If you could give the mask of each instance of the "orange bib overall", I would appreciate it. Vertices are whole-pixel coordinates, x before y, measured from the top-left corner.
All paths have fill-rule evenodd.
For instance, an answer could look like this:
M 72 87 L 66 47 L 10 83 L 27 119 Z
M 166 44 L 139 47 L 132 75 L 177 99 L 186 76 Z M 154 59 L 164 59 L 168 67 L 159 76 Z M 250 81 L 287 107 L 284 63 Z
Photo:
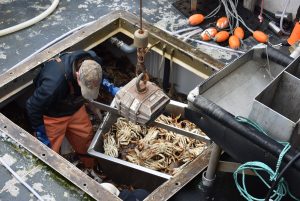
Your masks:
M 55 152 L 59 153 L 61 145 L 65 136 L 66 136 L 76 153 L 81 154 L 86 154 L 93 137 L 92 129 L 92 125 L 89 118 L 84 105 L 76 112 L 70 116 L 58 117 L 54 117 L 44 116 L 44 123 L 46 130 L 47 135 L 51 143 L 51 147 Z M 86 168 L 92 168 L 94 164 L 94 159 L 89 157 L 80 156 L 80 160 L 82 161 Z

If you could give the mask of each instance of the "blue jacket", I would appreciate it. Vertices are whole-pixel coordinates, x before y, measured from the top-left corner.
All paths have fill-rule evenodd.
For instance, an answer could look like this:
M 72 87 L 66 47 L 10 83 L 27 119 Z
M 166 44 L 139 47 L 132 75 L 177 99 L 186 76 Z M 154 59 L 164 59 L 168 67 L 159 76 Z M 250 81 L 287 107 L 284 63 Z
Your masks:
M 36 88 L 32 96 L 27 100 L 26 107 L 29 118 L 32 125 L 33 129 L 35 129 L 39 126 L 44 124 L 43 119 L 43 115 L 54 117 L 68 116 L 73 114 L 84 104 L 84 100 L 81 94 L 81 91 L 76 79 L 75 71 L 75 67 L 80 60 L 88 58 L 93 59 L 102 65 L 102 60 L 92 51 L 87 51 L 89 52 L 79 50 L 81 51 L 77 51 L 69 53 L 64 53 L 59 57 L 60 61 L 53 59 L 44 63 L 44 66 L 42 67 L 40 72 L 34 81 L 35 88 Z

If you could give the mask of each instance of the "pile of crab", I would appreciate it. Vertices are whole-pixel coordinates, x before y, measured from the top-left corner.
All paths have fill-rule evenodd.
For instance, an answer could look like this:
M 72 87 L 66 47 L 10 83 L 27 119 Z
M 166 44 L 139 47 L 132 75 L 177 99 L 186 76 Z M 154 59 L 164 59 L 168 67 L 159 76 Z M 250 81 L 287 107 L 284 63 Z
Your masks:
M 158 127 L 148 127 L 137 125 L 129 121 L 124 118 L 120 117 L 117 121 L 103 137 L 104 139 L 104 153 L 115 158 L 120 158 L 129 162 L 172 175 L 174 175 L 205 150 L 207 147 L 206 143 L 174 133 Z M 180 116 L 173 118 L 165 115 L 161 115 L 155 120 L 163 123 L 175 126 L 196 134 L 205 135 L 203 132 L 192 123 L 186 120 L 179 121 Z

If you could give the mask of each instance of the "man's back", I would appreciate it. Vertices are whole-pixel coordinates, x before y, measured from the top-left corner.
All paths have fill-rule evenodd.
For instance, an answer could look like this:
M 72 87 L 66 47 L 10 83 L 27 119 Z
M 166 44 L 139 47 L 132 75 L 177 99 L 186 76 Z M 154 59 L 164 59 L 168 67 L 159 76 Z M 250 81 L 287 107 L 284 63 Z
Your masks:
M 84 100 L 81 95 L 81 91 L 76 79 L 74 75 L 75 66 L 79 60 L 86 58 L 93 58 L 98 59 L 96 55 L 93 53 L 82 51 L 77 51 L 70 53 L 66 53 L 62 55 L 58 58 L 45 62 L 39 74 L 35 80 L 35 85 L 36 89 L 33 95 L 28 99 L 27 104 L 27 111 L 30 117 L 31 122 L 33 127 L 37 127 L 37 126 L 42 124 L 43 115 L 54 117 L 68 116 L 73 114 L 84 104 Z

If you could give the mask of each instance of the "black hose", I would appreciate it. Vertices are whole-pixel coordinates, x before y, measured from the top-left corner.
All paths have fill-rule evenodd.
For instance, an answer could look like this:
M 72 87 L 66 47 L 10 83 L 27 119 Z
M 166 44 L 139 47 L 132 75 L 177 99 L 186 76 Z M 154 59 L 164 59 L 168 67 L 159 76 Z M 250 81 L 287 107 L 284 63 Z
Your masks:
M 293 58 L 288 55 L 287 55 L 272 47 L 269 46 L 268 45 L 266 53 L 265 50 L 262 54 L 262 58 L 267 58 L 267 57 L 272 61 L 276 63 L 285 67 L 289 65 L 293 60 Z
M 289 161 L 289 162 L 282 170 L 279 174 L 277 178 L 273 183 L 271 187 L 268 192 L 267 197 L 266 195 L 265 201 L 269 201 L 271 195 L 273 191 L 281 179 L 283 175 L 290 166 L 300 157 L 300 153 L 299 153 L 294 157 Z
M 251 148 L 251 150 L 258 154 L 258 158 L 263 161 L 267 163 L 276 162 L 280 153 L 284 146 L 268 136 L 262 134 L 252 128 L 250 130 L 249 127 L 238 122 L 232 114 L 226 111 L 222 108 L 210 100 L 209 100 L 201 95 L 197 95 L 192 103 L 192 107 L 186 109 L 185 114 L 189 114 L 186 117 L 191 121 L 204 129 L 209 137 L 220 146 L 222 147 L 222 149 L 228 153 L 238 161 L 246 161 L 253 160 L 253 154 L 246 150 Z M 298 153 L 294 150 L 290 150 L 289 152 L 285 154 L 283 159 L 287 164 Z M 240 143 L 246 144 L 243 147 L 237 146 L 236 141 L 229 140 L 232 136 L 238 139 Z M 300 162 L 297 161 L 295 167 L 296 170 L 300 172 Z M 272 156 L 272 158 L 263 156 L 265 151 L 269 152 Z M 203 116 L 203 119 L 199 118 L 199 115 Z
M 115 45 L 121 50 L 125 53 L 129 54 L 135 52 L 136 50 L 136 46 L 135 48 L 134 44 L 128 45 L 121 40 L 119 40 L 119 39 L 115 37 L 111 37 L 110 40 L 111 43 Z

